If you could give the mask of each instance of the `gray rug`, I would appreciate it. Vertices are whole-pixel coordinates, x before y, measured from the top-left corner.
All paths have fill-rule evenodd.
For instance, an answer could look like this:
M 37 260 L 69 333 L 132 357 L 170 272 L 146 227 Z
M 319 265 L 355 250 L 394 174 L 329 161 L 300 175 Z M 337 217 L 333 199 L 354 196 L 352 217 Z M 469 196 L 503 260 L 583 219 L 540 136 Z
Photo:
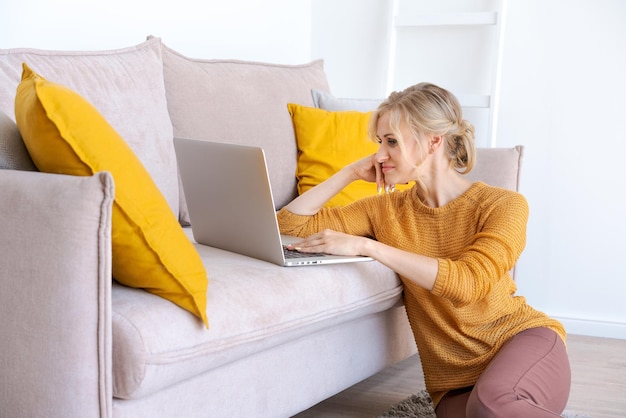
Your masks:
M 423 390 L 418 393 L 411 396 L 395 405 L 390 409 L 381 415 L 379 418 L 436 418 L 430 397 L 427 391 Z M 591 418 L 590 416 L 569 411 L 565 411 L 563 415 L 564 418 Z

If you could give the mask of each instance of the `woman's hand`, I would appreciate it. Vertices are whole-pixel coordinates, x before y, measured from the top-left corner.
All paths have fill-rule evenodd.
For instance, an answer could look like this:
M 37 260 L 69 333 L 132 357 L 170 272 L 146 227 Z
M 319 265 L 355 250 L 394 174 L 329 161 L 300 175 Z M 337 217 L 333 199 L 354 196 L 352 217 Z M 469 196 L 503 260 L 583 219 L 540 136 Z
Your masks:
M 380 163 L 376 161 L 376 154 L 372 154 L 354 162 L 346 167 L 353 172 L 355 177 L 366 181 L 376 183 L 379 192 L 386 187 Z
M 379 193 L 384 189 L 387 191 L 393 191 L 393 186 L 385 184 L 381 166 L 376 160 L 375 154 L 371 154 L 344 167 L 328 179 L 302 194 L 284 207 L 294 214 L 301 215 L 314 215 L 322 208 L 324 204 L 348 185 L 354 181 L 361 179 L 370 182 L 375 182 Z
M 369 256 L 385 265 L 408 280 L 429 291 L 433 289 L 438 272 L 438 259 L 399 249 L 369 238 L 351 235 L 327 229 L 318 233 L 313 234 L 305 238 L 300 242 L 290 245 L 286 248 L 293 250 L 310 253 L 324 253 L 336 255 L 355 256 Z
M 313 234 L 305 238 L 300 242 L 288 246 L 289 249 L 309 253 L 324 253 L 336 255 L 344 255 L 348 256 L 365 255 L 361 251 L 363 240 L 368 240 L 368 238 L 351 235 L 327 229 L 317 233 Z

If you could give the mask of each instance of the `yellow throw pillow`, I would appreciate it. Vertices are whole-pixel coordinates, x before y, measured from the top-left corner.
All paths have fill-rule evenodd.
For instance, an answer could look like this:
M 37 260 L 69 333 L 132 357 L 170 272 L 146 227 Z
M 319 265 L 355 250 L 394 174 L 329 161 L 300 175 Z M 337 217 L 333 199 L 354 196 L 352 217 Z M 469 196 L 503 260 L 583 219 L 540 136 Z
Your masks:
M 331 111 L 289 103 L 288 107 L 294 127 L 298 149 L 298 158 L 296 174 L 299 194 L 303 193 L 331 176 L 345 166 L 368 155 L 376 153 L 379 145 L 370 139 L 368 133 L 368 125 L 371 112 L 345 111 Z M 342 206 L 357 200 L 377 193 L 377 186 L 373 183 L 359 180 L 350 184 L 328 202 L 326 206 Z M 405 185 L 398 185 L 399 190 L 408 187 Z
M 145 290 L 169 300 L 200 318 L 208 328 L 206 313 L 206 296 L 208 280 L 201 258 L 181 228 L 167 202 L 142 164 L 127 144 L 94 107 L 77 93 L 61 85 L 48 81 L 23 64 L 22 80 L 18 87 L 15 102 L 16 121 L 27 148 L 39 171 L 83 176 L 109 170 L 115 180 L 115 199 L 113 208 L 112 229 L 113 276 L 120 283 Z

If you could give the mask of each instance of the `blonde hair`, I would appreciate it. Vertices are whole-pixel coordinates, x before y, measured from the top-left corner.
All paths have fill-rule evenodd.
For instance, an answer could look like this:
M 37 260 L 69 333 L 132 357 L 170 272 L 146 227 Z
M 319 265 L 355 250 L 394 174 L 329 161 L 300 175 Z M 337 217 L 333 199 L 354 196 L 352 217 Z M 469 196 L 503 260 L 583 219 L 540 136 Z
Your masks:
M 445 153 L 449 159 L 450 165 L 463 174 L 470 172 L 475 163 L 474 126 L 462 117 L 462 109 L 456 97 L 448 91 L 431 83 L 419 83 L 400 92 L 394 92 L 373 112 L 369 124 L 369 134 L 372 139 L 377 139 L 377 126 L 380 116 L 385 113 L 389 114 L 391 129 L 405 155 L 405 150 L 399 127 L 403 120 L 417 140 L 425 134 L 442 136 L 444 140 Z M 420 141 L 416 141 L 421 148 Z M 428 151 L 422 149 L 423 154 Z

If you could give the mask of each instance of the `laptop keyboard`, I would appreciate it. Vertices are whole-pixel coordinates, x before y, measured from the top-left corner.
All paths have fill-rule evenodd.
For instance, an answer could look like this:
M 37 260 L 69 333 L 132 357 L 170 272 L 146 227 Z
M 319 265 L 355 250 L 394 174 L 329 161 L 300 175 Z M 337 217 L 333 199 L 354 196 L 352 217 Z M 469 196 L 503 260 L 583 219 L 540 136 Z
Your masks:
M 303 258 L 312 257 L 317 257 L 326 254 L 320 253 L 307 253 L 289 249 L 285 246 L 283 246 L 283 248 L 284 254 L 286 259 Z

